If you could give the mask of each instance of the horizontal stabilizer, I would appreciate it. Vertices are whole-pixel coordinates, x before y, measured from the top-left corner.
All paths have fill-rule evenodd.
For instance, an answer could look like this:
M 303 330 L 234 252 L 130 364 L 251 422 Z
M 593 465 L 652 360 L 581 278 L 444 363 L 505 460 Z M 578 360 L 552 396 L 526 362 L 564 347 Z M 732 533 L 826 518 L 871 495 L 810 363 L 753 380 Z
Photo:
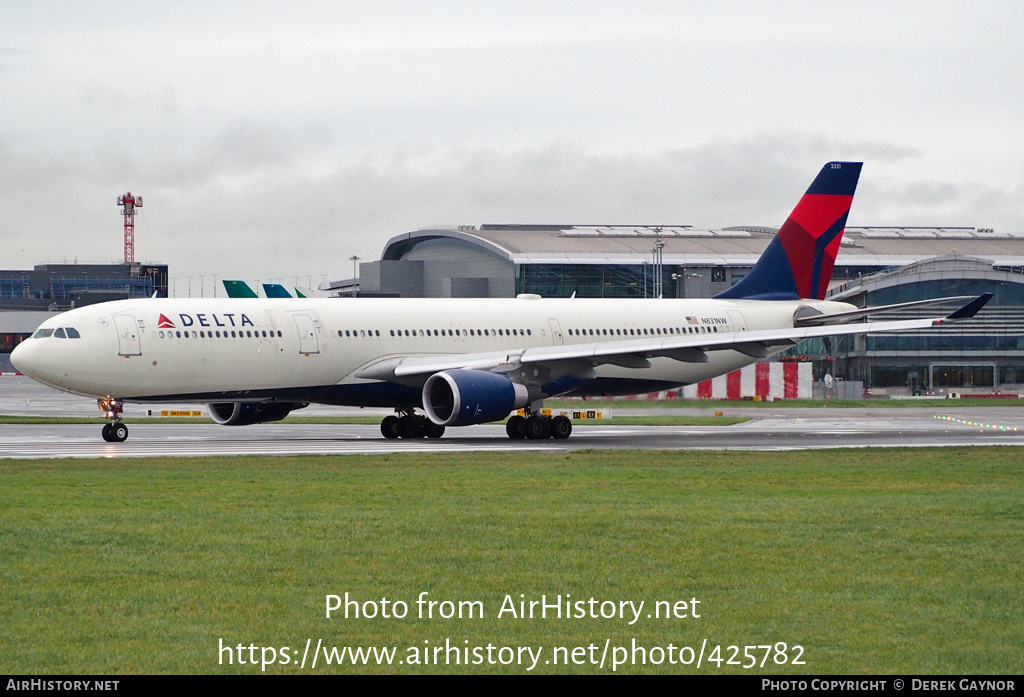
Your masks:
M 962 311 L 985 296 L 952 296 L 948 297 L 869 307 L 838 313 L 825 314 L 815 311 L 809 307 L 802 307 L 794 319 L 794 326 L 800 327 L 847 323 L 876 313 L 895 311 L 954 302 L 962 302 L 968 300 L 974 301 L 956 312 Z M 987 298 L 974 309 L 975 313 L 987 302 Z M 802 310 L 808 310 L 812 313 L 802 314 Z M 992 294 L 986 294 L 989 298 Z

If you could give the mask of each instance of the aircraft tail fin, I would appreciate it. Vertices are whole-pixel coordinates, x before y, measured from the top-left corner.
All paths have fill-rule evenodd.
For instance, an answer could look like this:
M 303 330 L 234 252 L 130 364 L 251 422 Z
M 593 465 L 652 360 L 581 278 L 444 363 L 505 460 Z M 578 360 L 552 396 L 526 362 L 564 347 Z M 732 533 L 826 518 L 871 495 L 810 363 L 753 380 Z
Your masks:
M 715 298 L 780 300 L 787 299 L 823 299 L 828 286 L 863 163 L 853 162 L 830 162 L 825 165 L 749 273 L 733 287 L 719 294 Z
M 223 284 L 229 298 L 257 298 L 258 296 L 244 281 L 234 280 L 222 280 Z
M 273 283 L 264 283 L 263 287 L 266 298 L 290 298 L 292 297 L 288 291 L 281 284 Z

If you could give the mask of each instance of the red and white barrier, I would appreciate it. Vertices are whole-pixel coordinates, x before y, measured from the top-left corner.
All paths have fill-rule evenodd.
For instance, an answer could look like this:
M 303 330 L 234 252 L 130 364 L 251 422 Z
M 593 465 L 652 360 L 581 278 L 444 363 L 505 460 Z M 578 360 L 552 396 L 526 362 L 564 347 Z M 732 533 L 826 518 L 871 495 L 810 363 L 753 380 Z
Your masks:
M 757 397 L 763 399 L 809 399 L 812 395 L 812 367 L 810 362 L 775 362 L 771 363 L 757 363 L 715 378 L 685 387 L 682 396 L 687 399 L 725 399 L 734 400 Z

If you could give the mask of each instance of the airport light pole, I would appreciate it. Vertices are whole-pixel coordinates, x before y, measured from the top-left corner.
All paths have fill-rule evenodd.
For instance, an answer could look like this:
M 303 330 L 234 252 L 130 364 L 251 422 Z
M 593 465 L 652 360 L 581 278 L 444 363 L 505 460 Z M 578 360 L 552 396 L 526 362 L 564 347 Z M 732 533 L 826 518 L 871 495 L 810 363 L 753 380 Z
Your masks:
M 653 287 L 655 299 L 661 299 L 663 296 L 663 250 L 665 242 L 661 235 L 662 229 L 661 227 L 654 228 L 656 235 L 656 240 L 652 249 L 654 272 Z

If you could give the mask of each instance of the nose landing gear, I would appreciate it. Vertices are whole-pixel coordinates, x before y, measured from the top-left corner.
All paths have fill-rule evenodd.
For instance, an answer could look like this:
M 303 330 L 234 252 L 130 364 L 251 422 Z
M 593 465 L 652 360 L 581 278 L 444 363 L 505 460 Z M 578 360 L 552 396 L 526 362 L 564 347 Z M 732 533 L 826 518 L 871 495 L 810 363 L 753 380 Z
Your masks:
M 108 442 L 124 442 L 128 436 L 128 428 L 121 420 L 121 414 L 123 411 L 122 400 L 112 398 L 98 399 L 98 404 L 101 411 L 105 417 L 110 419 L 110 423 L 104 425 L 101 432 L 103 439 Z

